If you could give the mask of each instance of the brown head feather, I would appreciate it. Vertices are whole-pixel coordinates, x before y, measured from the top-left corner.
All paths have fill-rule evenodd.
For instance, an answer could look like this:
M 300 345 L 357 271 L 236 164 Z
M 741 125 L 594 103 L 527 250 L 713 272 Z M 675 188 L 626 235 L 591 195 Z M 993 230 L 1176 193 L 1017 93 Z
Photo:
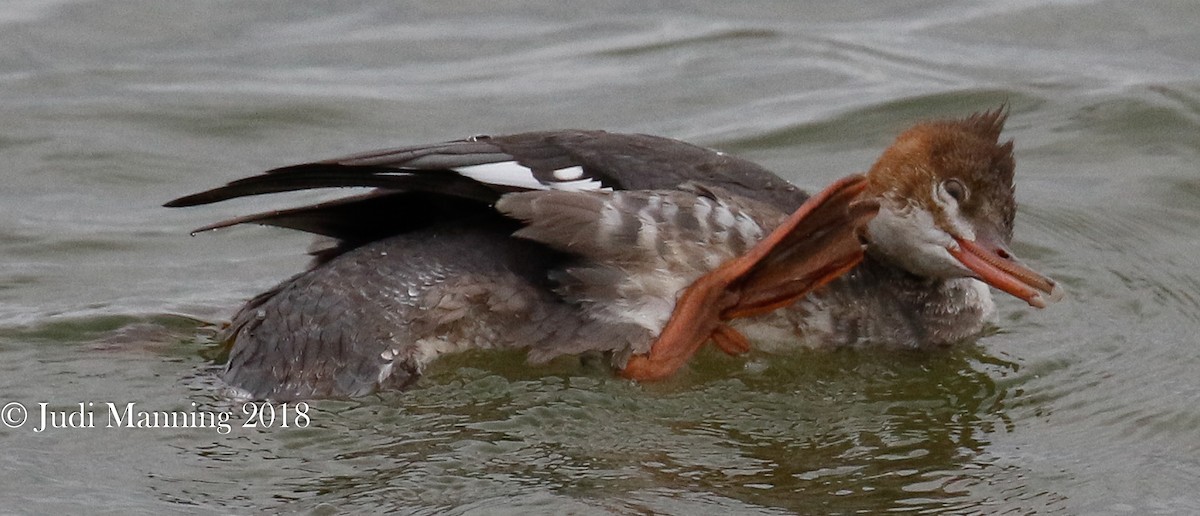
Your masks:
M 1007 241 L 1011 236 L 1016 207 L 1013 191 L 1014 164 L 1011 141 L 1000 143 L 999 137 L 1007 116 L 1007 109 L 1003 106 L 997 109 L 974 114 L 964 119 L 932 121 L 919 124 L 902 133 L 873 166 L 869 174 L 869 195 L 891 198 L 922 206 L 939 219 L 942 214 L 934 209 L 933 190 L 937 185 L 951 179 L 959 181 L 966 188 L 966 194 L 959 204 L 960 211 L 965 218 L 975 221 L 979 229 L 995 231 Z

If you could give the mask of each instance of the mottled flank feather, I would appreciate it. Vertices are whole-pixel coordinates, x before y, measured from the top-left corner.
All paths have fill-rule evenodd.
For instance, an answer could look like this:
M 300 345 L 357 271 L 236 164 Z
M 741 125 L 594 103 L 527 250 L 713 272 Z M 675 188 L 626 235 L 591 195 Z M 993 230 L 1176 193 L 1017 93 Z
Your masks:
M 556 291 L 567 301 L 579 304 L 587 315 L 599 321 L 633 323 L 657 335 L 670 317 L 677 295 L 698 277 L 745 251 L 764 236 L 764 228 L 774 228 L 785 215 L 769 206 L 716 189 L 696 190 L 690 187 L 685 191 L 664 190 L 604 193 L 575 193 L 546 191 L 508 194 L 497 203 L 498 210 L 527 224 L 514 235 L 575 255 L 576 259 L 552 274 Z

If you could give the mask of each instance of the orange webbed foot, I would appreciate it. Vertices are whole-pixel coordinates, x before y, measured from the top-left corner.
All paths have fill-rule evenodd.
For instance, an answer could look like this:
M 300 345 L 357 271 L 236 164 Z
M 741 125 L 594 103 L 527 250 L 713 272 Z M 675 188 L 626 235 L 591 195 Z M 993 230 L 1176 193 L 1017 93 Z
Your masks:
M 714 344 L 728 355 L 735 356 L 749 352 L 751 345 L 748 339 L 739 332 L 726 324 L 719 324 L 710 336 Z

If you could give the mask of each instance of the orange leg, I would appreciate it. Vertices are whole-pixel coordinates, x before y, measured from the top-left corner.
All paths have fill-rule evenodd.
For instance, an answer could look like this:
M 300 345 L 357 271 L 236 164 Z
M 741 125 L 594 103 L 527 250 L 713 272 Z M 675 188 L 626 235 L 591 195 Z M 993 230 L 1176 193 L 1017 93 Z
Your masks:
M 751 345 L 746 338 L 724 322 L 733 318 L 764 313 L 788 305 L 855 267 L 864 256 L 857 232 L 877 212 L 878 204 L 870 202 L 852 202 L 866 189 L 866 180 L 860 174 L 841 179 L 808 200 L 782 224 L 745 254 L 727 262 L 697 280 L 682 293 L 668 322 L 646 355 L 633 355 L 619 374 L 627 378 L 643 381 L 666 378 L 682 367 L 701 346 L 710 339 L 725 352 L 733 355 L 747 352 Z

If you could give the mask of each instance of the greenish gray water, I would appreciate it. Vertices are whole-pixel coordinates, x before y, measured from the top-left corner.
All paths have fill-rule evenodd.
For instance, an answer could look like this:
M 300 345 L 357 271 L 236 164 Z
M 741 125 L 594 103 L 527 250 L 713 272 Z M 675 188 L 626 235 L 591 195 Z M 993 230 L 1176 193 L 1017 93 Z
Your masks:
M 356 2 L 191 2 L 30 0 L 8 3 L 0 16 L 0 207 L 0 402 L 70 411 L 91 401 L 99 427 L 108 402 L 159 411 L 242 409 L 216 395 L 210 359 L 213 332 L 242 301 L 302 268 L 308 238 L 277 229 L 243 228 L 191 238 L 187 231 L 214 220 L 312 198 L 261 199 L 186 211 L 159 208 L 168 199 L 279 165 L 410 143 L 556 127 L 599 128 L 670 135 L 744 155 L 811 189 L 867 166 L 899 130 L 920 119 L 960 115 L 1009 102 L 1018 163 L 1017 253 L 1067 286 L 1068 299 L 1041 312 L 1004 298 L 1001 333 L 946 353 L 811 352 L 737 359 L 706 353 L 685 374 L 664 384 L 635 385 L 571 361 L 533 370 L 516 354 L 472 354 L 440 362 L 412 391 L 311 404 L 309 428 L 166 429 L 0 427 L 1 512 L 223 513 L 268 510 L 478 514 L 933 513 L 1200 514 L 1200 338 L 1200 32 L 1200 5 L 1189 2 L 839 3 L 823 7 L 781 2 L 683 4 L 605 1 L 582 5 Z

